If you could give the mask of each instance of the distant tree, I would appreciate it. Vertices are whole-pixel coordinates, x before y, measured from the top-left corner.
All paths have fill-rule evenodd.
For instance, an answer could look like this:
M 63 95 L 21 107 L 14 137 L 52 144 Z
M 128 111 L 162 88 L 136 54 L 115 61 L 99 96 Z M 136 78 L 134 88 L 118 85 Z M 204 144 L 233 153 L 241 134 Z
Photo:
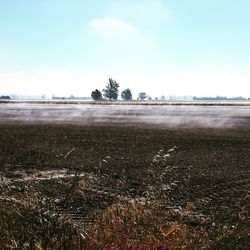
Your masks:
M 176 99 L 175 96 L 171 95 L 169 95 L 169 100 L 172 101 Z
M 114 80 L 111 78 L 109 78 L 109 80 L 105 88 L 104 90 L 103 88 L 104 96 L 110 100 L 117 100 L 118 96 L 119 88 L 119 83 L 118 83 Z
M 8 100 L 12 98 L 10 96 L 6 96 L 2 95 L 4 96 L 0 96 L 0 99 L 5 99 Z
M 147 97 L 146 92 L 140 92 L 138 96 L 138 100 L 145 100 Z
M 128 88 L 124 90 L 121 92 L 121 98 L 124 100 L 129 101 L 127 100 L 132 100 L 132 94 L 130 89 Z
M 75 99 L 75 97 L 72 93 L 69 98 L 70 99 Z
M 101 100 L 102 99 L 102 95 L 101 90 L 100 92 L 97 88 L 95 91 L 92 91 L 91 96 L 94 100 Z

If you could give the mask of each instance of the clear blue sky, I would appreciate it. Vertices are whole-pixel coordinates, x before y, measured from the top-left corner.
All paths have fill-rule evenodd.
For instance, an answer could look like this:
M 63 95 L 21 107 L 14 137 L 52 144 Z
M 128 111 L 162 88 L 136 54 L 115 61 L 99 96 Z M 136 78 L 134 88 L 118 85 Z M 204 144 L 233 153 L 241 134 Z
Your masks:
M 0 93 L 41 94 L 75 95 L 88 96 L 94 88 L 103 88 L 108 77 L 112 77 L 120 83 L 122 88 L 130 87 L 135 95 L 140 91 L 145 91 L 153 96 L 168 95 L 224 95 L 233 96 L 237 95 L 250 96 L 250 35 L 249 31 L 250 23 L 250 0 L 244 0 L 145 0 L 29 0 L 0 0 Z

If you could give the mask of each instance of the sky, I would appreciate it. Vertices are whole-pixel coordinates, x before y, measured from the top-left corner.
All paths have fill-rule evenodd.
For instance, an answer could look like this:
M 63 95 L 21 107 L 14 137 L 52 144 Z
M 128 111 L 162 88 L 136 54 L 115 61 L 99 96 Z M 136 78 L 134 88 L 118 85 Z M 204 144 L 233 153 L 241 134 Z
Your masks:
M 221 95 L 226 96 L 239 96 L 250 97 L 250 14 L 250 0 L 103 0 L 0 0 L 0 94 L 54 95 L 63 96 L 89 96 L 94 89 L 103 89 L 110 76 L 120 84 L 120 90 L 130 88 L 134 98 L 141 92 L 145 92 L 153 97 L 174 95 L 211 96 Z

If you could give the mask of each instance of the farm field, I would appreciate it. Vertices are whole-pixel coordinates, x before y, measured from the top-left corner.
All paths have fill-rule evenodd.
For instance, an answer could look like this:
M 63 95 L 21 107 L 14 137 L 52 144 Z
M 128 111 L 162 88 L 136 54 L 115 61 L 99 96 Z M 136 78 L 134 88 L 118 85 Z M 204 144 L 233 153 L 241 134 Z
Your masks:
M 80 106 L 72 105 L 0 104 L 0 164 L 1 168 L 0 189 L 0 227 L 1 249 L 21 248 L 26 249 L 199 249 L 249 249 L 250 245 L 250 113 L 250 107 L 152 107 L 130 106 L 121 108 L 98 105 L 94 107 L 90 105 Z

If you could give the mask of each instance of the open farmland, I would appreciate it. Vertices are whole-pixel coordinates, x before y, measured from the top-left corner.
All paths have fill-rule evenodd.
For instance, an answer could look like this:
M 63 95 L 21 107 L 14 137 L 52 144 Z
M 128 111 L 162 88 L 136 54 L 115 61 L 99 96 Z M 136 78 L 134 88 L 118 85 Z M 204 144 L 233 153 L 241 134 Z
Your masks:
M 176 248 L 193 249 L 250 249 L 250 107 L 246 106 L 174 106 L 108 105 L 24 104 L 11 103 L 0 105 L 0 164 L 1 168 L 0 225 L 1 249 L 17 248 L 32 249 L 40 247 L 44 249 L 170 249 Z

